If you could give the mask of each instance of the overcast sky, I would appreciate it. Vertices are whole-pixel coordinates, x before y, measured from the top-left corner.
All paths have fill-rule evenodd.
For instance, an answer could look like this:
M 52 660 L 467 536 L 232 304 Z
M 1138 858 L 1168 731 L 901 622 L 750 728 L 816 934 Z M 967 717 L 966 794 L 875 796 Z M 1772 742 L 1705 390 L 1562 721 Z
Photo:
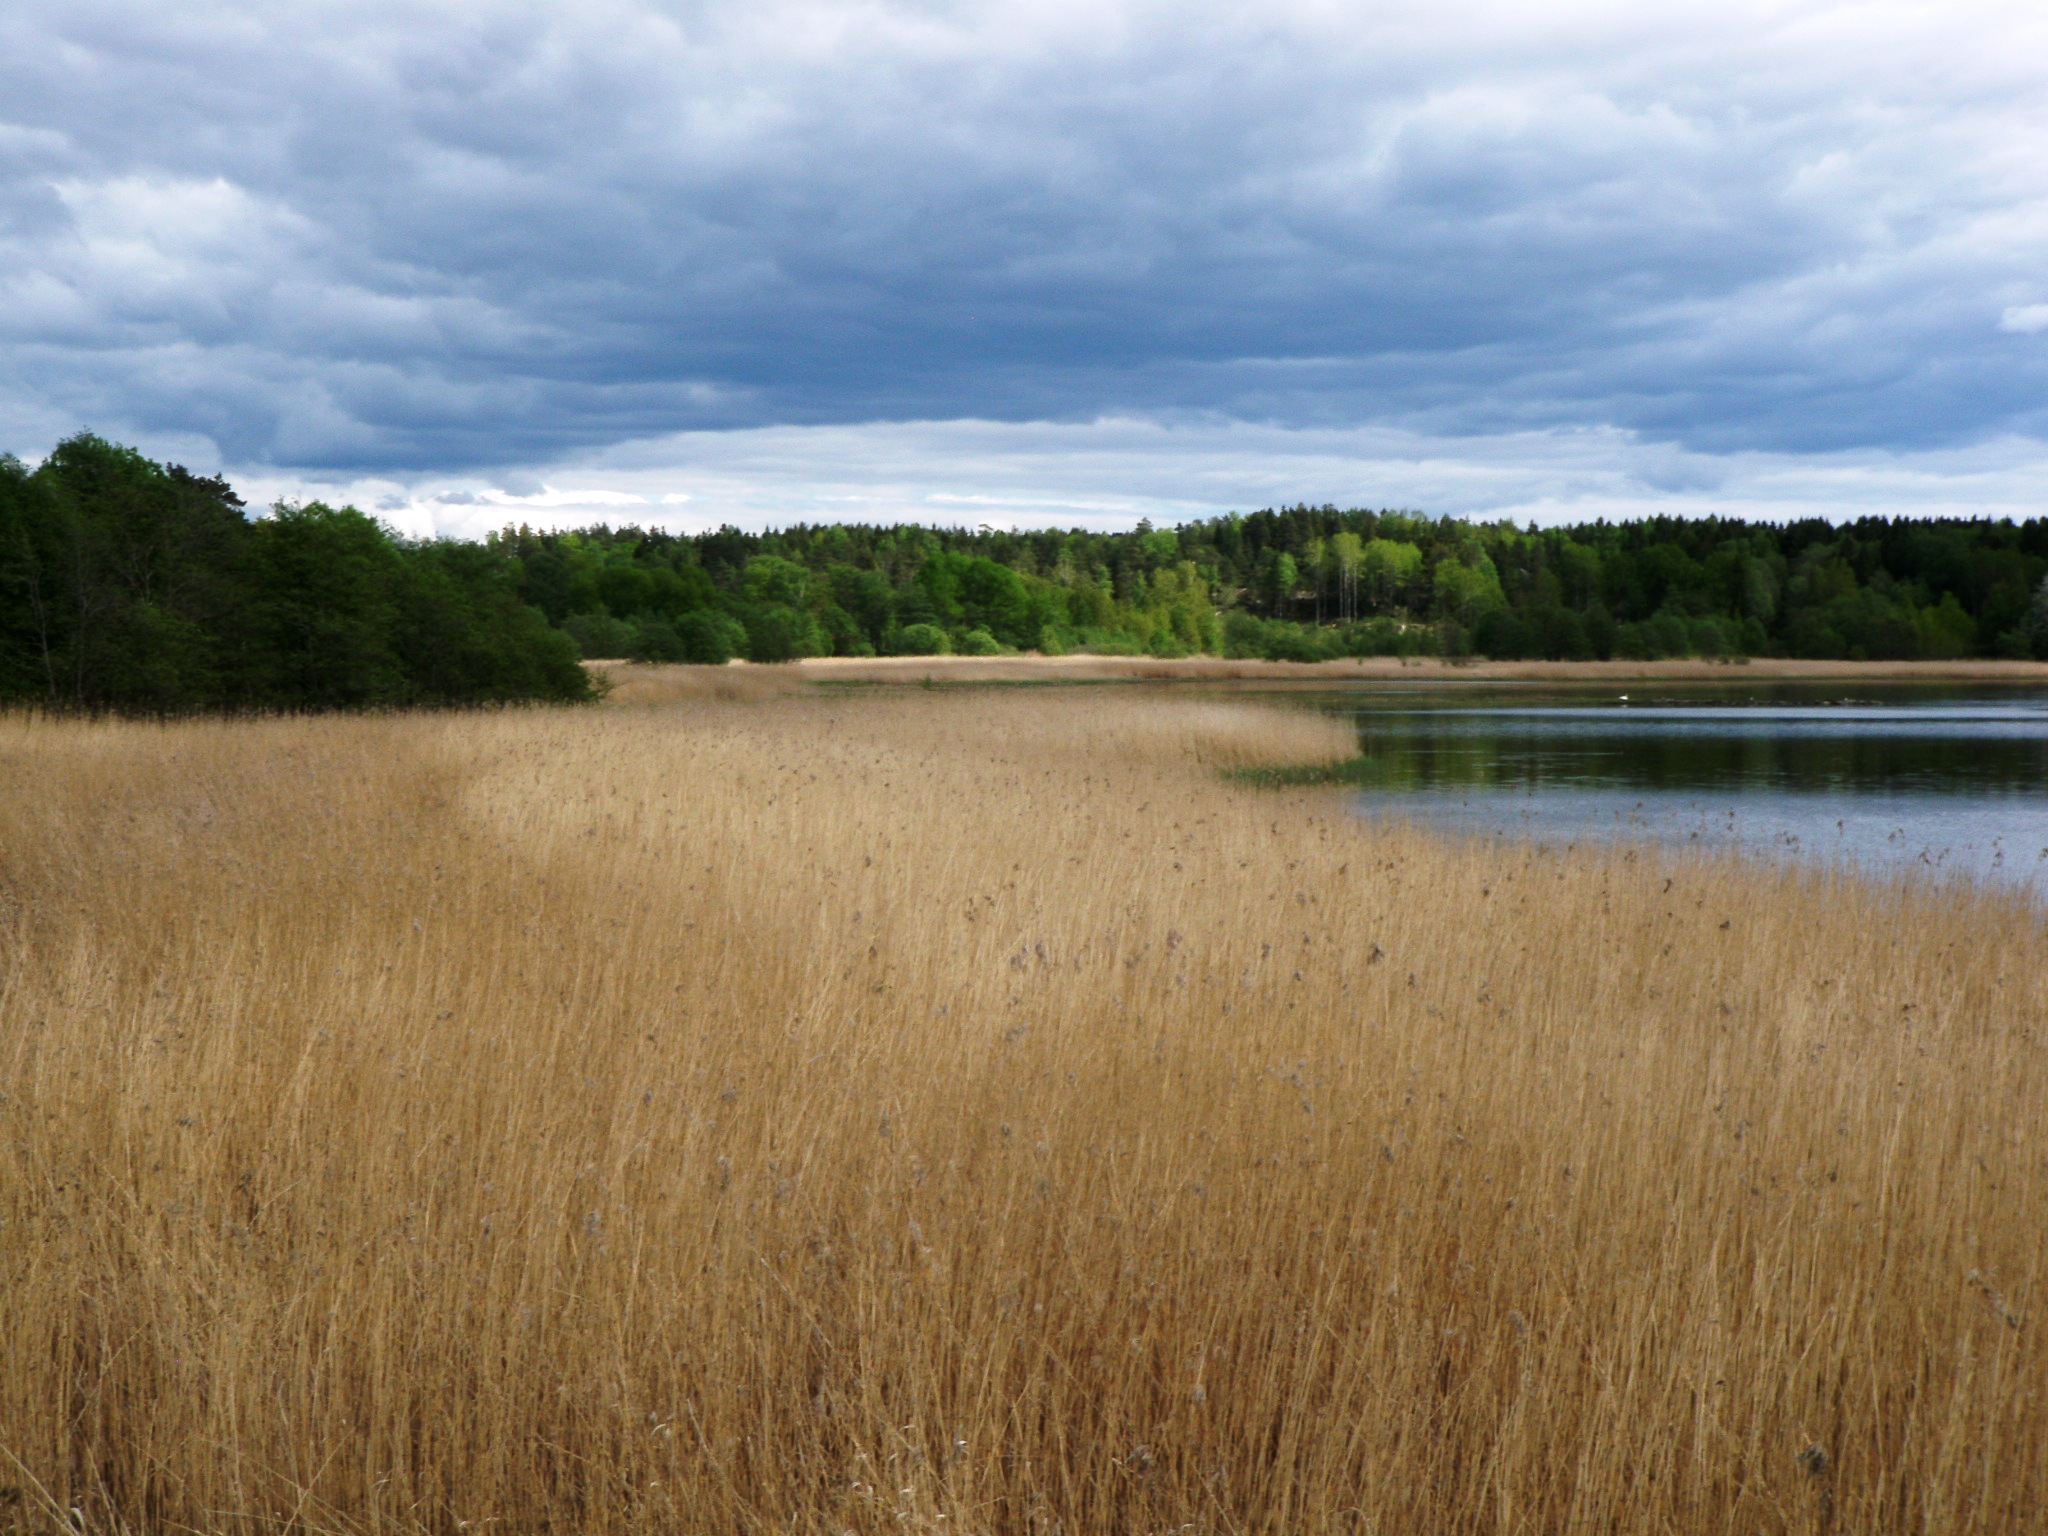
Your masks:
M 0 446 L 32 460 L 84 425 L 273 495 L 349 497 L 416 531 L 604 518 L 684 527 L 829 518 L 1114 525 L 1306 499 L 1547 520 L 1659 510 L 1781 517 L 1884 511 L 2048 513 L 2048 7 L 2027 3 L 1471 3 L 898 3 L 894 0 L 380 4 L 10 0 L 0 11 Z

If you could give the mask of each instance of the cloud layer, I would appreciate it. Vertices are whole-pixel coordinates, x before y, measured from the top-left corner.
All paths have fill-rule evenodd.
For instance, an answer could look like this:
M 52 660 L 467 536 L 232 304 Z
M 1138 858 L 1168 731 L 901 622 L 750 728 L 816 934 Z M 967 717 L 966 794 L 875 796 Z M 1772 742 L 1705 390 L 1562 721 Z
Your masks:
M 339 477 L 310 491 L 370 508 L 407 533 L 478 536 L 509 524 L 579 526 L 597 521 L 702 532 L 726 523 L 755 528 L 835 521 L 1114 528 L 1301 501 L 1461 513 L 1491 520 L 1551 522 L 1664 514 L 1768 519 L 1876 515 L 2039 516 L 2048 482 L 2048 444 L 2014 437 L 1948 450 L 1839 452 L 1828 454 L 1694 452 L 1608 429 L 1439 437 L 1386 428 L 1295 428 L 1220 420 L 1171 423 L 1126 416 L 1083 423 L 952 421 L 729 429 L 647 438 L 527 473 Z M 241 479 L 252 502 L 310 494 L 304 478 L 274 472 Z
M 1132 441 L 1120 422 L 1221 446 L 1239 426 L 1279 442 L 1342 442 L 1351 468 L 1406 460 L 1371 443 L 1451 445 L 1476 465 L 1519 452 L 1525 505 L 1553 462 L 1604 442 L 1624 480 L 1657 455 L 1688 463 L 1916 462 L 2048 436 L 2048 14 L 2032 3 L 1485 4 L 907 3 L 903 0 L 754 0 L 750 3 L 201 3 L 149 12 L 117 0 L 18 0 L 0 18 L 0 441 L 30 454 L 83 423 L 212 464 L 307 477 L 513 481 L 540 468 L 663 451 L 727 463 L 776 430 L 826 478 L 856 423 L 1050 423 L 1042 443 Z M 916 434 L 866 427 L 884 460 Z M 1130 466 L 1171 464 L 1140 445 Z

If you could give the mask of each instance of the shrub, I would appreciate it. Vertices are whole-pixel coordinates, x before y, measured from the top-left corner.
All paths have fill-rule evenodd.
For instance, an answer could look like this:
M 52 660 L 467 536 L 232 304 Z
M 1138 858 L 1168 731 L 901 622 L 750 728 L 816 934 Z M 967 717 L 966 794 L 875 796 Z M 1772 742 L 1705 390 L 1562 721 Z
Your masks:
M 627 653 L 636 661 L 673 663 L 687 660 L 686 648 L 678 631 L 667 622 L 660 619 L 648 619 L 637 624 L 634 642 Z
M 1257 616 L 1236 608 L 1228 613 L 1223 621 L 1222 648 L 1224 656 L 1234 659 L 1262 659 L 1265 655 L 1265 624 Z
M 703 665 L 724 665 L 745 643 L 745 630 L 726 615 L 702 610 L 685 614 L 673 626 L 683 648 L 680 660 Z
M 1192 654 L 1193 648 L 1171 628 L 1163 626 L 1155 631 L 1146 646 L 1147 654 L 1160 659 L 1179 659 Z
M 1268 659 L 1279 661 L 1315 662 L 1327 659 L 1331 652 L 1327 649 L 1323 635 L 1315 627 L 1282 620 L 1268 622 L 1265 631 L 1265 654 Z
M 914 623 L 897 630 L 892 648 L 896 655 L 936 655 L 948 653 L 950 646 L 945 632 L 936 625 L 928 623 Z
M 806 616 L 781 603 L 762 603 L 747 607 L 742 619 L 745 632 L 744 654 L 747 660 L 763 663 L 780 663 L 792 661 L 806 653 L 811 629 Z

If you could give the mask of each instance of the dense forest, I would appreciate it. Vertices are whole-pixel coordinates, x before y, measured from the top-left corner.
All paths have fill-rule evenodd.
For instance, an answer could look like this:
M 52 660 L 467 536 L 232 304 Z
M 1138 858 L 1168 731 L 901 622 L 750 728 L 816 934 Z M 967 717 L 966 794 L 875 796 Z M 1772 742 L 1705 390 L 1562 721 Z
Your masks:
M 1863 659 L 2048 656 L 2048 520 L 1816 520 L 1784 525 L 1671 518 L 1537 530 L 1396 512 L 1297 507 L 1117 533 L 820 525 L 752 535 L 728 527 L 698 536 L 602 526 L 564 533 L 511 528 L 482 542 L 403 539 L 356 509 L 286 504 L 253 518 L 229 486 L 87 434 L 62 442 L 36 470 L 0 456 L 0 697 L 70 707 L 154 710 L 317 708 L 589 697 L 581 656 L 704 663 L 840 655 L 1097 651 L 1171 657 L 1202 653 L 1298 661 L 1391 654 L 1568 659 L 1770 655 Z
M 1787 526 L 1672 518 L 1538 530 L 1402 513 L 1299 507 L 1128 532 L 955 530 L 827 525 L 754 535 L 730 529 L 694 536 L 602 527 L 553 534 L 509 529 L 488 543 L 519 570 L 520 593 L 591 655 L 706 661 L 824 655 L 1094 651 L 1174 657 L 1198 653 L 1297 661 L 1394 654 L 1570 659 L 1772 655 L 1883 660 L 2048 656 L 2048 521 L 1868 519 L 1840 527 L 1816 519 Z
M 252 519 L 230 486 L 84 434 L 63 442 L 32 474 L 12 457 L 0 457 L 0 697 L 72 708 L 149 711 L 316 709 L 590 697 L 591 688 L 574 643 L 523 600 L 520 571 L 500 550 L 469 542 L 402 540 L 356 509 L 286 505 Z

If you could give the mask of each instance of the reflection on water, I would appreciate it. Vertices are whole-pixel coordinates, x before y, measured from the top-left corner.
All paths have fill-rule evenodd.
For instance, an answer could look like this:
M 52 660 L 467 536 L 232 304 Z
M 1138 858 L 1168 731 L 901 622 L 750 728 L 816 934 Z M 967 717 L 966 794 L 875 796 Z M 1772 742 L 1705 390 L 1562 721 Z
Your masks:
M 1411 818 L 1461 834 L 1514 836 L 1559 843 L 1591 838 L 1653 840 L 2021 884 L 2048 896 L 2048 690 L 1865 685 L 1844 699 L 1841 686 L 1634 686 L 1622 691 L 1483 684 L 1464 689 L 1348 691 L 1318 701 L 1356 719 L 1363 761 L 1362 811 Z

